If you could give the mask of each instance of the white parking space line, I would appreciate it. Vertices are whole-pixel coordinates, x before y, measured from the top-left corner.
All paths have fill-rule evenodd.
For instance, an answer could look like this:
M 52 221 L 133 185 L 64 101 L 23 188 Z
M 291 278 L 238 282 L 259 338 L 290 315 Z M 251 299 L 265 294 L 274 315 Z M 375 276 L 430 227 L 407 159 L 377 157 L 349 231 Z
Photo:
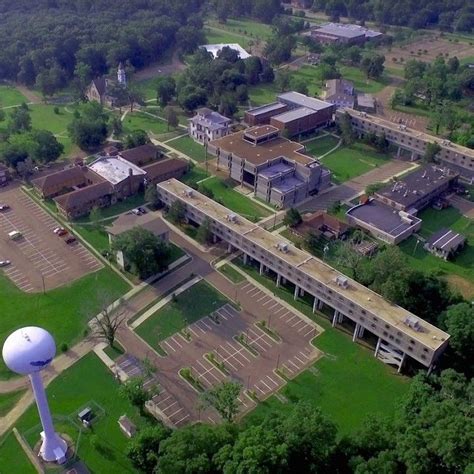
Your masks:
M 174 417 L 176 415 L 182 411 L 183 409 L 184 408 L 179 408 L 178 410 L 167 416 L 170 418 Z
M 304 320 L 300 319 L 297 319 L 299 320 L 295 322 L 295 323 L 290 326 L 293 328 L 294 328 L 299 325 L 301 324 L 305 325 L 303 327 L 307 326 L 306 325 L 306 322 Z
M 294 357 L 294 358 L 299 361 L 302 365 L 305 365 L 306 362 L 301 360 L 296 354 Z
M 176 351 L 166 340 L 161 342 L 164 342 L 162 343 L 167 345 L 165 346 L 168 346 L 173 352 L 177 352 Z
M 174 423 L 176 425 L 177 425 L 182 422 L 188 418 L 189 418 L 189 416 L 191 415 L 187 414 L 181 418 Z

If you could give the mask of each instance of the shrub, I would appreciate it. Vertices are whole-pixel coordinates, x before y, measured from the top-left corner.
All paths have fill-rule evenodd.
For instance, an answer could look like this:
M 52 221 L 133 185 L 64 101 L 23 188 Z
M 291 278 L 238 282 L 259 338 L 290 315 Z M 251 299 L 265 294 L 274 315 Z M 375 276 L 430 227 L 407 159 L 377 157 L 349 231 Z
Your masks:
M 63 342 L 64 343 L 61 343 L 60 347 L 60 351 L 63 353 L 67 352 L 69 348 L 67 343 Z

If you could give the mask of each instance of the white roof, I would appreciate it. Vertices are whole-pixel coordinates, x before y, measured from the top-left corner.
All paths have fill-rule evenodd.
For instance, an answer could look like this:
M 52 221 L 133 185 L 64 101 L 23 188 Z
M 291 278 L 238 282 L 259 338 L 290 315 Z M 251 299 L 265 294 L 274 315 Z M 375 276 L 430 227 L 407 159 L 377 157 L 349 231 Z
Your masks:
M 110 157 L 101 157 L 89 165 L 89 168 L 114 185 L 119 183 L 126 179 L 129 175 L 131 170 L 132 175 L 146 175 L 145 171 L 134 164 L 118 156 L 114 156 Z
M 215 59 L 218 54 L 224 47 L 228 47 L 238 52 L 240 59 L 246 59 L 252 56 L 246 51 L 246 50 L 236 43 L 222 43 L 218 44 L 208 44 L 200 46 L 205 49 L 212 54 Z

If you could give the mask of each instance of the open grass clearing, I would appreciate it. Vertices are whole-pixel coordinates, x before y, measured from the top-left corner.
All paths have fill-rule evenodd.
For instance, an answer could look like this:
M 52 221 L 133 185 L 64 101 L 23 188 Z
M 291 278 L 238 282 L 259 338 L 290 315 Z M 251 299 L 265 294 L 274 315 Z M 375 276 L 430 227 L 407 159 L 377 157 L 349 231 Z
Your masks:
M 206 38 L 208 44 L 233 43 L 237 43 L 242 47 L 247 50 L 249 46 L 249 42 L 253 40 L 250 37 L 240 34 L 235 33 L 219 28 L 211 26 L 205 26 L 204 31 Z
M 109 303 L 117 299 L 129 289 L 129 285 L 113 271 L 108 268 L 104 268 L 82 278 L 62 287 L 43 293 L 34 294 L 21 292 L 6 276 L 0 274 L 0 312 L 2 316 L 0 320 L 0 345 L 2 345 L 7 336 L 13 331 L 21 327 L 32 325 L 42 327 L 51 332 L 58 346 L 64 342 L 71 346 L 81 338 L 87 322 L 92 317 L 98 313 L 104 301 Z M 15 375 L 5 367 L 2 359 L 0 359 L 0 379 L 10 378 Z
M 280 92 L 274 83 L 266 83 L 253 86 L 249 87 L 249 100 L 252 107 L 255 107 L 271 103 L 276 101 L 276 97 Z
M 27 103 L 28 100 L 19 90 L 12 86 L 1 84 L 0 87 L 0 108 L 9 107 L 22 104 L 23 102 Z
M 319 313 L 313 314 L 311 297 L 294 300 L 293 295 L 294 288 L 282 286 L 277 288 L 274 281 L 266 276 L 261 276 L 256 268 L 245 265 L 239 260 L 238 265 L 247 272 L 256 280 L 288 303 L 326 329 L 324 333 L 313 340 L 314 345 L 328 355 L 315 362 L 313 370 L 306 370 L 281 389 L 280 393 L 292 403 L 305 400 L 319 407 L 332 419 L 337 423 L 341 434 L 349 434 L 358 429 L 368 415 L 377 413 L 383 415 L 392 414 L 398 402 L 408 389 L 410 379 L 398 375 L 394 369 L 384 364 L 373 356 L 373 351 L 353 342 L 350 335 L 331 327 L 330 321 Z M 243 420 L 249 423 L 257 422 L 264 416 L 277 413 L 288 408 L 287 404 L 283 404 L 274 395 L 260 404 Z
M 202 186 L 208 190 L 212 191 L 214 200 L 221 202 L 224 206 L 229 208 L 233 211 L 253 221 L 257 221 L 264 217 L 268 216 L 272 213 L 246 196 L 233 189 L 235 187 L 236 183 L 230 180 L 225 181 L 217 177 L 213 177 L 203 182 Z
M 365 72 L 359 68 L 348 66 L 342 66 L 340 69 L 343 78 L 352 81 L 354 84 L 355 89 L 359 92 L 368 93 L 374 94 L 381 91 L 385 87 L 390 84 L 390 79 L 383 75 L 380 79 L 376 80 L 371 79 L 367 79 Z
M 206 158 L 206 152 L 204 146 L 196 142 L 189 136 L 184 136 L 168 142 L 167 145 L 177 150 L 198 162 L 205 162 Z M 208 154 L 208 160 L 214 159 L 214 157 Z
M 304 143 L 306 149 L 308 153 L 316 157 L 319 157 L 327 153 L 335 147 L 336 147 L 339 142 L 339 139 L 331 135 L 325 135 Z
M 67 435 L 75 442 L 79 441 L 77 454 L 79 459 L 83 460 L 91 472 L 102 473 L 112 472 L 129 473 L 136 472 L 125 454 L 125 448 L 129 441 L 118 426 L 118 418 L 125 413 L 139 427 L 145 426 L 147 422 L 127 400 L 118 395 L 119 384 L 111 373 L 94 353 L 90 353 L 84 357 L 66 371 L 61 374 L 48 386 L 47 391 L 51 411 L 56 419 L 56 430 Z M 16 427 L 32 447 L 39 440 L 40 424 L 36 406 L 32 405 L 18 421 Z M 15 446 L 16 456 L 11 457 L 14 446 L 9 445 L 0 447 L 0 456 L 5 472 L 19 472 L 17 462 L 23 462 L 23 457 L 19 445 Z M 77 421 L 77 412 L 86 406 L 91 406 L 95 414 L 99 415 L 92 425 L 93 430 L 83 430 L 79 438 L 79 425 Z
M 203 169 L 198 166 L 193 166 L 186 174 L 179 179 L 181 181 L 186 184 L 190 186 L 197 185 L 198 182 L 209 177 L 209 173 L 208 173 Z
M 238 284 L 244 281 L 245 281 L 245 277 L 231 266 L 227 264 L 225 264 L 218 268 L 219 273 L 220 272 L 234 283 Z
M 151 347 L 159 349 L 159 342 L 180 331 L 190 324 L 208 315 L 227 303 L 229 303 L 229 300 L 205 281 L 199 281 L 172 300 L 147 319 L 139 326 L 136 329 L 137 334 L 145 340 Z
M 367 172 L 387 162 L 390 156 L 376 152 L 373 148 L 361 143 L 355 143 L 349 146 L 343 146 L 321 159 L 321 161 L 324 166 L 331 170 L 334 182 L 342 183 Z
M 12 392 L 5 394 L 0 394 L 0 418 L 6 415 L 15 405 L 24 394 L 26 390 L 20 390 L 18 391 Z
M 239 19 L 229 18 L 224 25 L 215 21 L 209 22 L 209 26 L 216 28 L 220 30 L 224 30 L 237 35 L 249 36 L 256 39 L 258 38 L 264 40 L 269 38 L 272 34 L 272 27 L 269 25 L 247 19 Z
M 167 133 L 173 129 L 168 130 L 167 122 L 159 118 L 154 117 L 143 112 L 134 112 L 126 115 L 126 116 L 123 122 L 124 133 L 128 133 L 134 130 L 143 130 L 146 132 L 150 132 L 156 135 Z
M 23 474 L 37 474 L 37 470 L 35 468 L 30 462 L 12 431 L 10 431 L 0 442 L 0 456 L 2 469 L 11 468 L 10 472 L 17 472 Z
M 125 350 L 116 340 L 113 345 L 113 346 L 108 345 L 108 346 L 104 348 L 104 352 L 113 360 L 115 360 L 125 353 Z

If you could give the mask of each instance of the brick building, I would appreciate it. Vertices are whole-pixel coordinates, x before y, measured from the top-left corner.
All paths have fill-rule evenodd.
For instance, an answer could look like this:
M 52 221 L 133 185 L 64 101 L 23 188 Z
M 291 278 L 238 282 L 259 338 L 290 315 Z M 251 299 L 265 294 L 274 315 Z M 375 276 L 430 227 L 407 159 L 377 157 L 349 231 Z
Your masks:
M 318 26 L 311 30 L 311 36 L 323 44 L 334 44 L 357 45 L 362 45 L 368 41 L 378 40 L 384 37 L 382 33 L 353 24 L 329 23 L 324 25 Z

